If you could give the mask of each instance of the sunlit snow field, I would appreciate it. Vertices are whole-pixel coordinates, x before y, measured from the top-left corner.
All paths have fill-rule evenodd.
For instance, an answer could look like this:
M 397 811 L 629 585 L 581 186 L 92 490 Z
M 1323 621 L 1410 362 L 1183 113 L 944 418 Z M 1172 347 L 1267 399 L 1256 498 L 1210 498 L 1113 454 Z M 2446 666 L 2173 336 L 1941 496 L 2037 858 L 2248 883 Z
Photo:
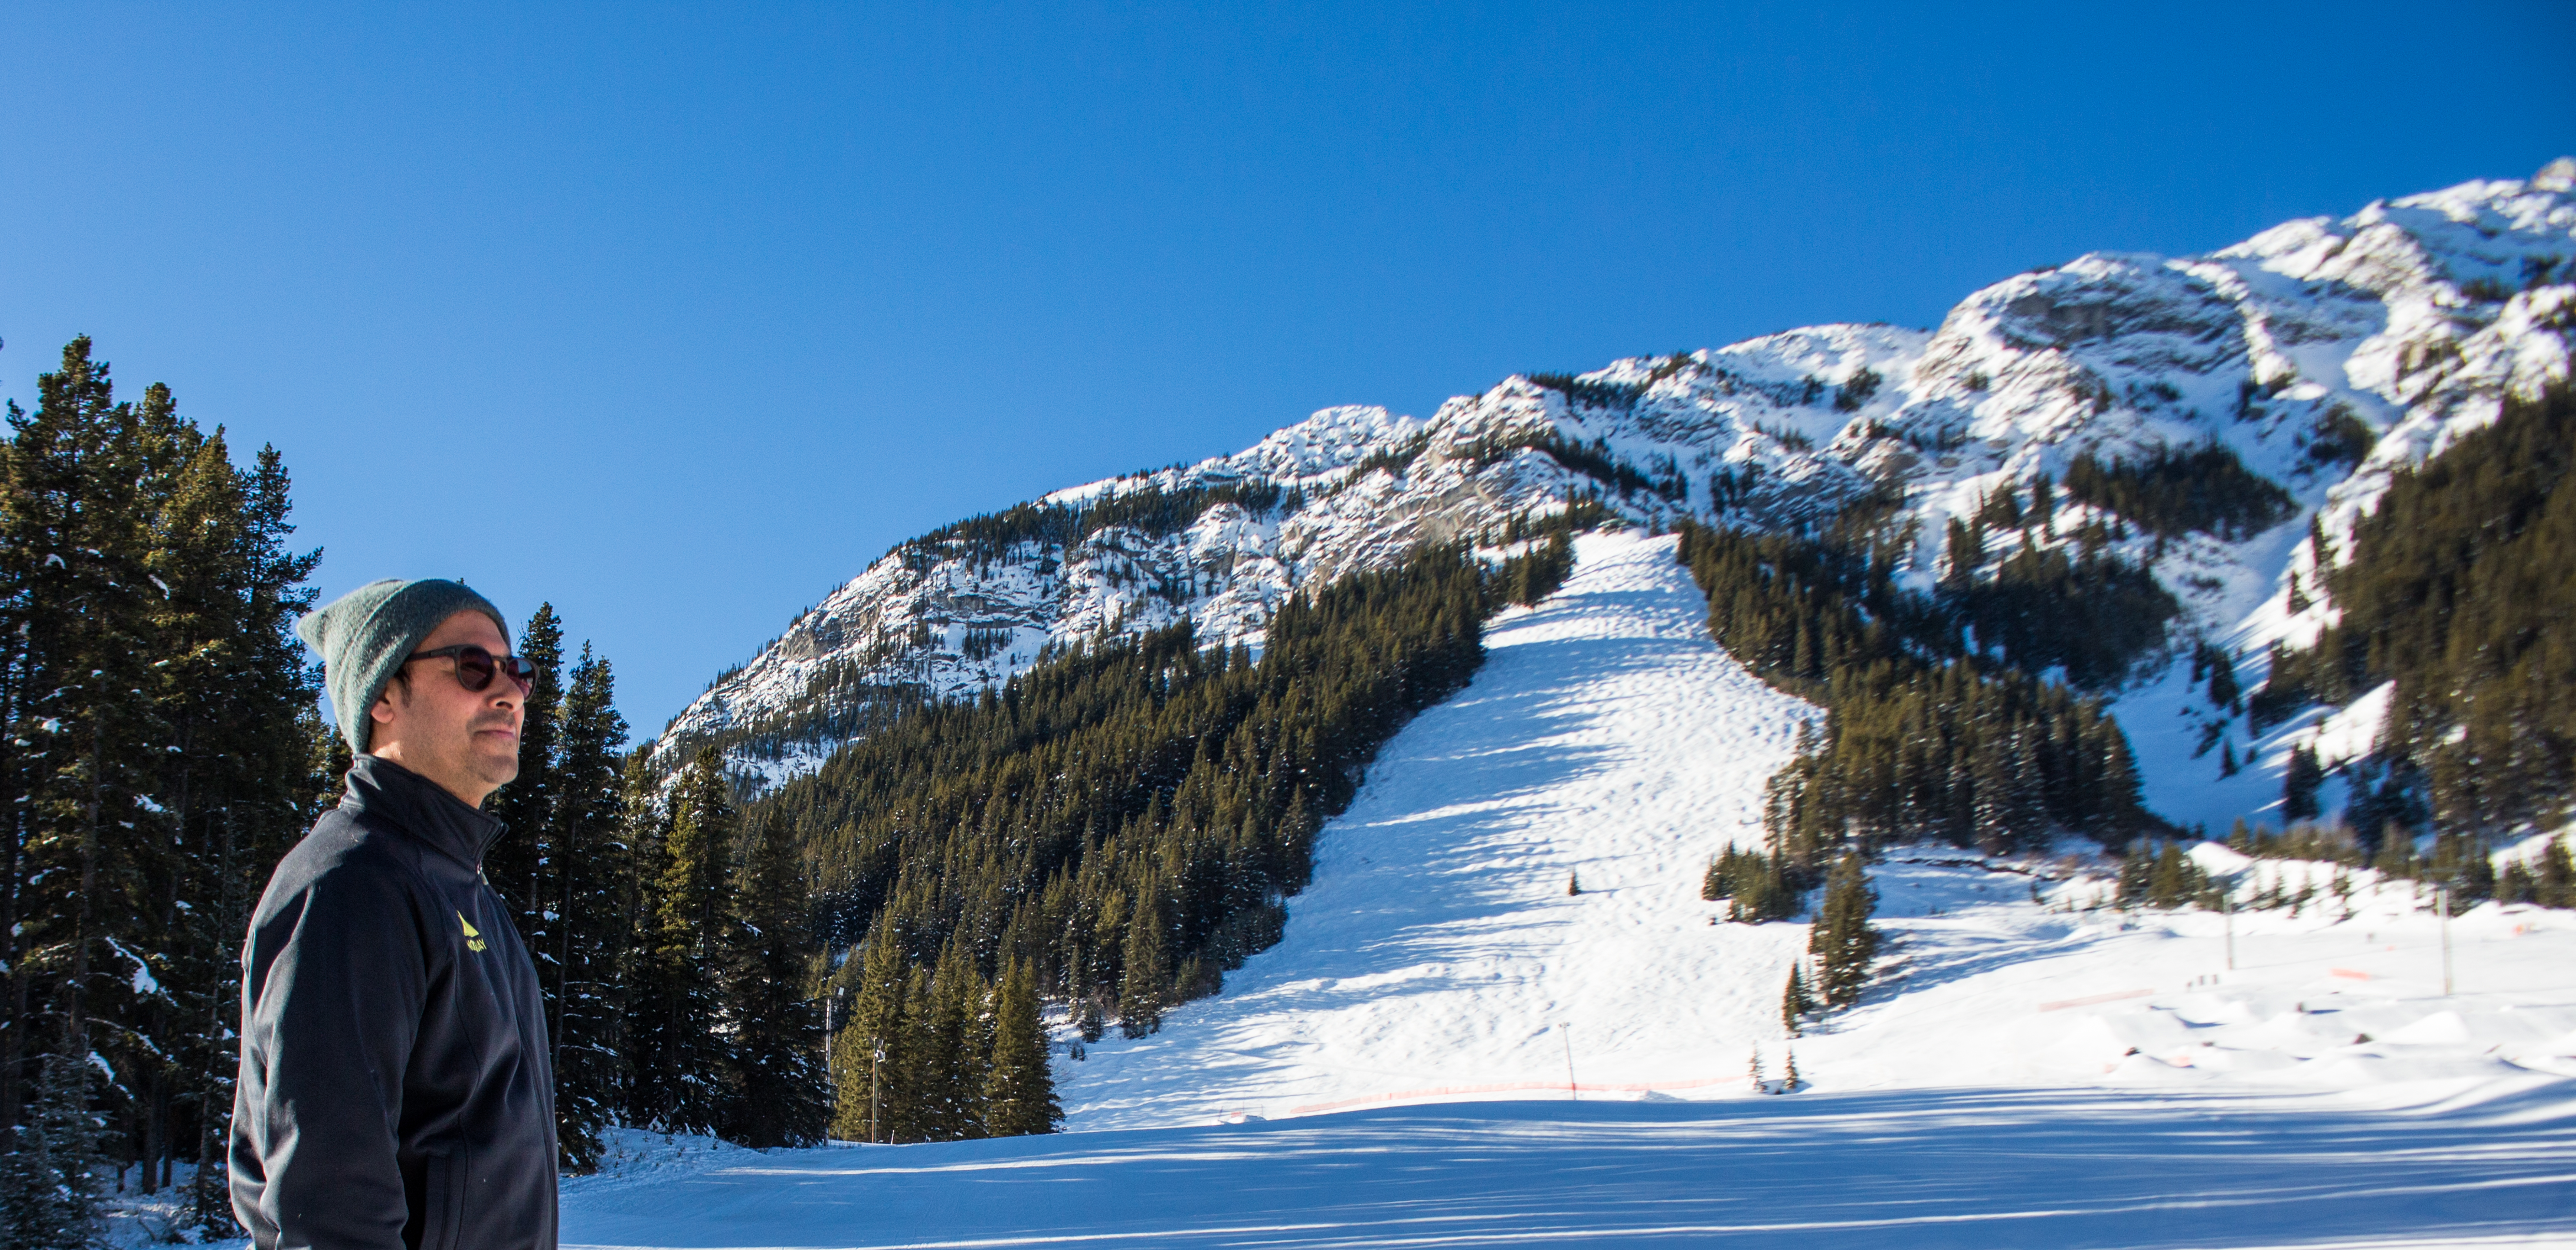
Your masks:
M 1496 621 L 1483 673 L 1388 744 L 1356 804 L 1328 828 L 1283 940 L 1145 1040 L 1106 1039 L 1057 1069 L 1071 1135 L 983 1142 L 756 1153 L 628 1133 L 609 1171 L 566 1187 L 567 1245 L 704 1247 L 1673 1244 L 1964 1246 L 2576 1245 L 2576 928 L 2567 914 L 2487 905 L 2451 922 L 2453 992 L 2443 994 L 2442 931 L 2404 884 L 2234 917 L 2209 913 L 2115 913 L 2080 861 L 1972 862 L 1945 848 L 1897 852 L 1876 873 L 1889 958 L 1867 1002 L 1792 1043 L 1779 1023 L 1779 993 L 1805 927 L 1714 925 L 1697 880 L 1720 845 L 1757 842 L 1761 787 L 1814 709 L 1762 686 L 1706 638 L 1703 603 L 1663 538 L 1584 538 L 1576 576 L 1556 599 Z M 1756 1054 L 1775 1083 L 1793 1052 L 1804 1092 L 1763 1097 L 1747 1078 Z

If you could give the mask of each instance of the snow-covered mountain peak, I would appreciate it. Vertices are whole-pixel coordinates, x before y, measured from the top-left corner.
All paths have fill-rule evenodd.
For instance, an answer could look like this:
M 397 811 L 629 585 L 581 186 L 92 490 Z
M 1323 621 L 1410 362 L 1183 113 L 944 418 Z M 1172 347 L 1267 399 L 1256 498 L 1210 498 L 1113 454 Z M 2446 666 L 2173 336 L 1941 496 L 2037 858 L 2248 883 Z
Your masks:
M 1793 527 L 1860 495 L 1893 493 L 1918 537 L 1906 578 L 1927 589 L 1940 577 L 1950 522 L 1975 523 L 1999 490 L 2095 466 L 2221 449 L 2290 502 L 2253 532 L 2148 532 L 2080 502 L 2061 505 L 2045 530 L 2018 531 L 2040 550 L 2085 542 L 2152 572 L 2180 603 L 2169 651 L 2144 657 L 2134 690 L 2154 691 L 2159 661 L 2202 639 L 2256 654 L 2274 638 L 2296 638 L 2326 610 L 2290 593 L 2313 569 L 2309 520 L 2338 539 L 2400 469 L 2492 419 L 2502 398 L 2568 378 L 2576 293 L 2576 162 L 2560 161 L 2526 181 L 2488 180 L 2372 204 L 2346 217 L 2294 220 L 2207 255 L 2174 258 L 2106 250 L 2004 279 L 1969 295 L 1932 331 L 1850 323 L 1798 328 L 1704 351 L 1626 358 L 1584 375 L 1517 374 L 1419 419 L 1371 406 L 1330 407 L 1229 456 L 1072 487 L 902 544 L 803 616 L 748 665 L 722 676 L 665 731 L 664 747 L 713 740 L 748 774 L 776 779 L 811 767 L 852 729 L 851 711 L 895 688 L 948 697 L 999 682 L 1058 646 L 1189 622 L 1204 642 L 1259 646 L 1271 611 L 1298 587 L 1391 561 L 1423 540 L 1499 544 L 1513 522 L 1596 500 L 1609 525 L 1651 530 L 1686 518 Z M 2133 737 L 2169 731 L 2125 715 Z

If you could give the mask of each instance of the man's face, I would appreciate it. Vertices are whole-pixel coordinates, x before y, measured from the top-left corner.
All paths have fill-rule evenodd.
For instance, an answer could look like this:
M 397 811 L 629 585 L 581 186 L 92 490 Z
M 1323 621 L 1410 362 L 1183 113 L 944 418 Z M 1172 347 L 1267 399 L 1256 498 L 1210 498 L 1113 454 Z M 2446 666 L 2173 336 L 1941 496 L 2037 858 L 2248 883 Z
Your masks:
M 472 806 L 518 775 L 520 733 L 524 712 L 522 691 L 515 681 L 498 673 L 482 691 L 467 690 L 456 678 L 456 657 L 444 656 L 410 662 L 402 671 L 406 679 L 391 682 L 372 709 L 371 751 L 435 782 Z M 507 644 L 497 624 L 479 611 L 468 609 L 449 616 L 414 650 L 418 652 L 465 644 L 478 645 L 497 658 L 507 653 Z

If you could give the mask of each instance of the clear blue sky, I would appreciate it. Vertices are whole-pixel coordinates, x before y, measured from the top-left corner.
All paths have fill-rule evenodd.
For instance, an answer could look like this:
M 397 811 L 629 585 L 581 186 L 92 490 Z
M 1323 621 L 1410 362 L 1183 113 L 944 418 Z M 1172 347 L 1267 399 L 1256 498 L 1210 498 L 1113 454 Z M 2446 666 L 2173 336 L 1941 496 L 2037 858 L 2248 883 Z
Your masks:
M 520 617 L 545 599 L 617 664 L 624 710 L 646 732 L 897 540 L 1070 483 L 1233 450 L 1324 405 L 1368 401 L 1419 414 L 1518 369 L 1572 369 L 1834 319 L 1929 325 L 1976 286 L 2089 250 L 2205 251 L 2275 222 L 2479 177 L 2519 177 L 2576 146 L 2576 7 L 2564 3 L 1753 6 L 1561 6 L 159 5 L 19 3 L 0 9 L 0 392 L 26 404 L 67 338 L 90 333 L 126 388 L 166 380 L 195 419 L 283 450 L 326 596 L 380 576 L 465 576 Z

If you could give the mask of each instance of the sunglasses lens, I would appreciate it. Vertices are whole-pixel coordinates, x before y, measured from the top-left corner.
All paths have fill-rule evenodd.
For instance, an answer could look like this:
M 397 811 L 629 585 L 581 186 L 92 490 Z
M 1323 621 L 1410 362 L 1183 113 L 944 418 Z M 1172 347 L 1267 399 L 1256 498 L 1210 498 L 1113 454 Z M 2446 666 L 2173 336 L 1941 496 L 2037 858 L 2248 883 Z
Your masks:
M 496 660 L 487 652 L 478 647 L 469 646 L 458 652 L 455 658 L 455 673 L 460 684 L 470 691 L 480 692 L 489 687 L 497 672 Z
M 536 670 L 532 661 L 516 656 L 511 656 L 500 659 L 503 672 L 521 687 L 523 691 L 531 687 Z

